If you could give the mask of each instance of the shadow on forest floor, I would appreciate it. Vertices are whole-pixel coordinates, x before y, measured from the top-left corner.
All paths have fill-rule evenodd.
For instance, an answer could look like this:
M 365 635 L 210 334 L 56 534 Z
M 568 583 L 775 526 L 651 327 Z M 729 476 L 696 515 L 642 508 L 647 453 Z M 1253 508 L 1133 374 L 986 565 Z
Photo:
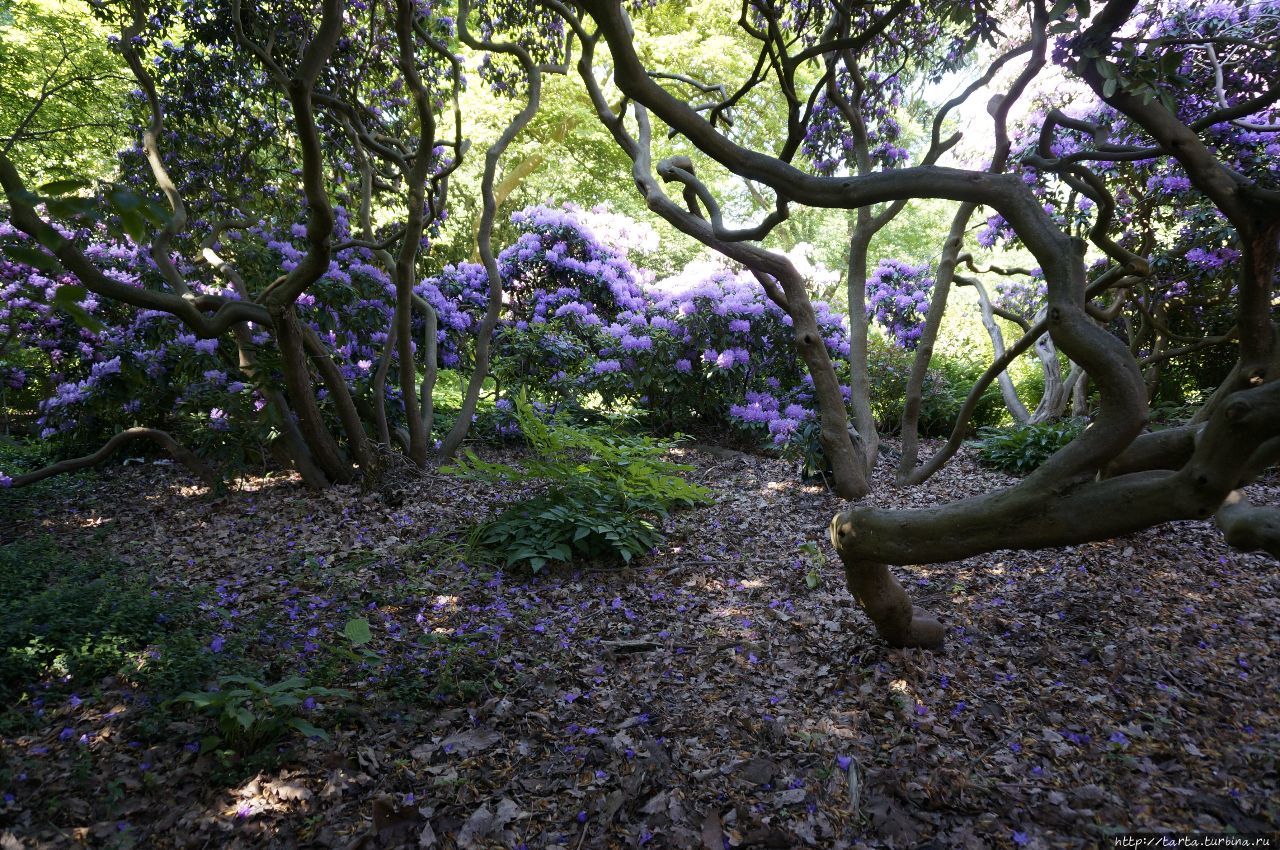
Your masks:
M 331 735 L 325 740 L 284 728 L 249 746 L 189 704 L 162 706 L 129 676 L 34 685 L 8 713 L 0 754 L 0 828 L 39 846 L 632 847 L 1003 847 L 1093 846 L 1115 832 L 1143 830 L 1257 831 L 1278 829 L 1276 754 L 1280 750 L 1274 638 L 1280 572 L 1269 559 L 1229 552 L 1208 523 L 1179 523 L 1112 541 L 1034 553 L 1000 552 L 956 563 L 898 570 L 919 604 L 940 616 L 951 632 L 939 653 L 885 648 L 849 598 L 824 530 L 839 501 L 821 489 L 797 484 L 790 464 L 751 456 L 684 454 L 718 503 L 669 518 L 667 543 L 633 569 L 561 569 L 534 577 L 500 571 L 497 558 L 470 545 L 466 530 L 516 494 L 432 473 L 398 485 L 394 499 L 348 487 L 312 494 L 288 479 L 252 482 L 218 497 L 197 493 L 170 467 L 125 466 L 33 505 L 13 536 L 50 535 L 68 558 L 110 557 L 185 610 L 182 623 L 196 691 L 237 673 L 264 687 L 302 677 L 277 707 L 262 701 L 254 722 L 299 720 Z M 1006 480 L 962 457 L 924 487 L 896 491 L 879 475 L 874 504 L 927 504 L 979 492 Z M 305 697 L 312 687 L 346 688 L 347 696 Z M 1258 501 L 1280 503 L 1275 483 L 1258 487 Z M 819 557 L 799 547 L 817 541 Z

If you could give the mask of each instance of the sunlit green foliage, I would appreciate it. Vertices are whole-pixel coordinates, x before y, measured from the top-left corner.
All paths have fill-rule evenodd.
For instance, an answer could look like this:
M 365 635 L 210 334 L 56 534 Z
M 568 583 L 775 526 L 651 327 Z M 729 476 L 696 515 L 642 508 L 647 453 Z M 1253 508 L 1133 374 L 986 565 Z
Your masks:
M 545 482 L 546 492 L 510 507 L 481 532 L 480 541 L 505 558 L 507 564 L 526 564 L 536 571 L 551 563 L 576 559 L 628 561 L 651 550 L 662 538 L 658 521 L 674 509 L 704 504 L 710 500 L 710 491 L 679 476 L 692 468 L 665 460 L 663 456 L 676 446 L 673 441 L 622 435 L 602 429 L 573 427 L 565 422 L 542 418 L 524 400 L 516 403 L 515 416 L 532 452 L 521 466 L 485 461 L 472 452 L 446 470 L 468 477 L 496 483 Z
M 62 0 L 0 0 L 0 144 L 32 186 L 58 178 L 88 175 L 106 176 L 115 169 L 115 153 L 126 145 L 124 98 L 131 85 L 121 58 L 108 47 L 106 29 L 92 18 L 86 4 Z

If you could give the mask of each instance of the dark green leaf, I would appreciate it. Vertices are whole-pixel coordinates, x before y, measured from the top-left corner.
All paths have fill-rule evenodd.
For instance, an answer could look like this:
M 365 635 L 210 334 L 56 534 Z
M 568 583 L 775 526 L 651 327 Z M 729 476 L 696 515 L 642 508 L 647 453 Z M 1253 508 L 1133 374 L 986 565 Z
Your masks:
M 141 214 L 135 210 L 123 210 L 119 213 L 122 229 L 137 244 L 141 244 L 146 240 L 147 232 L 145 220 Z
M 319 738 L 328 741 L 330 737 L 328 733 L 308 722 L 299 718 L 290 718 L 287 722 L 287 724 L 308 738 Z
M 359 646 L 369 642 L 372 638 L 369 622 L 361 617 L 347 622 L 343 631 L 344 636 L 355 646 Z
M 1 243 L 0 250 L 14 261 L 26 264 L 49 274 L 60 274 L 63 268 L 54 257 L 45 252 L 28 245 L 11 243 Z
M 139 211 L 143 217 L 157 227 L 163 228 L 171 222 L 172 218 L 170 210 L 158 202 L 152 200 L 148 200 L 140 207 Z
M 70 198 L 57 198 L 46 201 L 46 209 L 52 218 L 62 221 L 70 221 L 79 217 L 92 216 L 96 211 L 96 206 L 94 200 L 88 198 L 72 197 Z
M 79 178 L 68 179 L 51 181 L 39 187 L 39 192 L 54 197 L 72 194 L 93 186 L 93 181 Z
M 120 213 L 131 211 L 137 211 L 143 204 L 142 198 L 130 191 L 123 189 L 114 189 L 107 194 L 108 203 L 115 212 Z
M 247 730 L 253 725 L 255 718 L 253 713 L 241 706 L 232 706 L 229 712 L 242 729 Z

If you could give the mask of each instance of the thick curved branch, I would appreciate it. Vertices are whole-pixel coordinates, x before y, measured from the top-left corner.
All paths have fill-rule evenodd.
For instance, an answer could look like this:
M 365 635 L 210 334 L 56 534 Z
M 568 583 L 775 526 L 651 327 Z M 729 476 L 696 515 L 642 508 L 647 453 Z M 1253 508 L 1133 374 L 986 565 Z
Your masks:
M 262 306 L 251 302 L 206 295 L 193 298 L 129 285 L 107 275 L 37 213 L 29 201 L 31 196 L 8 158 L 0 153 L 0 182 L 10 206 L 10 219 L 17 228 L 47 248 L 88 290 L 104 297 L 137 307 L 169 313 L 181 321 L 200 338 L 213 338 L 220 335 L 237 322 L 250 321 L 269 324 L 270 316 Z M 214 310 L 213 316 L 205 316 L 203 310 Z
M 1253 462 L 1257 449 L 1280 432 L 1280 382 L 1274 382 L 1230 395 L 1205 428 L 1189 460 L 1176 471 L 1144 471 L 1070 485 L 1034 473 L 1013 487 L 938 507 L 909 510 L 858 508 L 845 511 L 833 521 L 833 537 L 844 560 L 882 564 L 927 563 L 955 560 L 994 549 L 1030 549 L 1069 545 L 1121 535 L 1175 519 L 1206 519 L 1218 511 Z
M 1116 477 L 1133 473 L 1154 470 L 1176 470 L 1185 464 L 1194 453 L 1198 437 L 1203 425 L 1187 425 L 1152 432 L 1141 435 L 1123 452 L 1111 461 L 1102 473 L 1103 477 Z
M 1180 163 L 1192 185 L 1208 197 L 1238 231 L 1243 252 L 1238 285 L 1238 321 L 1243 377 L 1252 382 L 1268 379 L 1274 343 L 1270 314 L 1277 257 L 1277 238 L 1280 234 L 1280 203 L 1273 198 L 1274 193 L 1264 190 L 1224 164 L 1191 127 L 1184 123 L 1157 99 L 1144 99 L 1141 93 L 1124 85 L 1115 86 L 1109 95 L 1096 60 L 1082 59 L 1078 63 L 1081 77 L 1101 99 L 1143 128 L 1154 141 Z M 1093 50 L 1098 57 L 1108 54 L 1112 37 L 1132 12 L 1137 0 L 1112 0 L 1105 5 L 1074 45 L 1080 55 Z
M 440 451 L 441 458 L 452 458 L 467 435 L 488 368 L 493 336 L 502 306 L 502 280 L 492 246 L 492 235 L 497 206 L 494 190 L 497 168 L 502 155 L 513 140 L 530 122 L 538 109 L 541 97 L 543 69 L 533 61 L 527 51 L 520 45 L 477 40 L 468 29 L 469 4 L 464 0 L 459 5 L 458 37 L 472 49 L 503 53 L 514 57 L 522 67 L 528 84 L 527 100 L 524 106 L 510 121 L 499 137 L 486 152 L 481 188 L 483 204 L 481 223 L 477 241 L 482 262 L 487 272 L 489 287 L 486 311 L 477 333 L 474 369 L 469 381 L 456 422 L 444 439 Z
M 328 430 L 318 402 L 305 348 L 305 329 L 293 304 L 273 311 L 272 324 L 280 354 L 281 371 L 288 397 L 293 401 L 298 427 L 316 463 L 331 482 L 345 483 L 353 480 L 354 472 L 349 462 L 342 454 L 334 437 Z
M 284 446 L 294 466 L 308 486 L 319 489 L 328 483 L 322 471 L 316 466 L 285 396 L 260 367 L 248 322 L 238 322 L 231 327 L 235 341 L 241 371 L 255 383 L 267 402 L 264 412 L 271 418 L 283 437 Z M 252 223 L 243 219 L 231 219 L 216 222 L 201 244 L 202 258 L 221 277 L 230 282 L 242 300 L 248 301 L 250 295 L 247 286 L 238 271 L 221 257 L 213 247 L 223 232 L 248 226 Z
M 301 178 L 303 194 L 307 205 L 306 239 L 308 244 L 307 251 L 292 271 L 268 287 L 259 297 L 260 301 L 274 309 L 292 305 L 300 295 L 327 271 L 332 251 L 331 241 L 335 219 L 324 181 L 325 164 L 313 100 L 316 78 L 336 48 L 341 31 L 344 4 L 339 0 L 323 0 L 320 27 L 309 42 L 295 74 L 282 83 L 291 104 L 301 159 Z M 274 64 L 267 52 L 255 47 L 255 51 L 270 73 Z M 243 28 L 238 26 L 237 35 L 245 43 Z
M 865 468 L 850 437 L 838 380 L 822 337 L 802 277 L 785 257 L 748 242 L 720 240 L 706 220 L 676 203 L 663 190 L 653 173 L 651 155 L 651 130 L 648 113 L 640 104 L 633 105 L 639 140 L 629 133 L 620 115 L 614 113 L 594 76 L 592 63 L 595 39 L 584 41 L 578 69 L 598 116 L 633 163 L 632 175 L 637 188 L 649 208 L 678 229 L 718 252 L 746 266 L 762 284 L 768 296 L 791 316 L 798 350 L 809 368 L 819 400 L 820 439 L 827 457 L 831 461 L 836 491 L 846 498 L 859 498 L 868 492 Z
M 923 385 L 946 307 L 968 224 L 977 206 L 972 202 L 961 203 L 956 211 L 938 263 L 934 286 L 909 375 L 900 427 L 902 446 L 896 479 L 899 484 L 906 484 L 916 479 L 916 466 L 919 450 L 919 418 L 922 405 Z M 1046 62 L 1046 27 L 1048 22 L 1043 8 L 1037 7 L 1033 21 L 1030 54 L 1026 64 L 1005 94 L 992 98 L 987 107 L 993 121 L 995 145 L 987 170 L 991 174 L 1003 173 L 1006 169 L 1012 146 L 1007 131 L 1008 114 Z
M 665 79 L 691 86 L 705 94 L 718 95 L 718 100 L 694 106 L 695 112 L 714 111 L 720 119 L 729 127 L 735 126 L 726 106 L 729 96 L 726 87 L 722 84 L 712 84 L 703 82 L 685 74 L 651 71 L 649 75 L 656 79 Z
M 1215 520 L 1227 543 L 1234 548 L 1244 551 L 1261 550 L 1280 560 L 1280 510 L 1272 506 L 1261 506 L 1252 504 L 1241 491 L 1233 491 L 1215 515 Z
M 187 217 L 185 205 L 178 189 L 162 160 L 159 141 L 164 129 L 164 113 L 152 75 L 147 69 L 137 51 L 134 40 L 147 25 L 145 12 L 141 3 L 135 1 L 131 6 L 133 22 L 121 32 L 120 49 L 135 78 L 145 95 L 150 112 L 150 121 L 142 136 L 142 143 L 144 154 L 157 185 L 163 193 L 170 206 L 171 216 L 161 231 L 152 241 L 150 254 L 162 276 L 178 295 L 187 295 L 191 290 L 170 257 L 171 241 L 185 229 Z
M 708 188 L 695 175 L 692 160 L 686 156 L 678 156 L 661 160 L 657 166 L 657 174 L 666 182 L 679 182 L 686 186 L 686 198 L 690 191 L 706 207 L 715 238 L 722 242 L 763 240 L 777 225 L 789 218 L 787 204 L 781 197 L 777 197 L 775 210 L 752 228 L 728 229 L 724 225 L 720 206 Z M 692 203 L 689 208 L 694 211 Z
M 394 317 L 397 333 L 401 392 L 410 439 L 410 459 L 420 467 L 427 462 L 429 433 L 425 428 L 417 388 L 416 366 L 411 337 L 411 326 L 417 255 L 426 223 L 426 189 L 431 171 L 436 125 L 431 95 L 418 73 L 413 22 L 418 13 L 416 7 L 407 0 L 396 0 L 397 64 L 412 96 L 419 127 L 419 134 L 413 167 L 406 177 L 408 189 L 405 237 L 396 256 L 394 281 L 397 296 Z M 433 354 L 437 341 L 434 337 L 426 341 Z M 434 310 L 428 306 L 434 322 Z
M 0 153 L 0 183 L 9 202 L 9 218 L 17 228 L 44 246 L 91 292 L 146 310 L 157 310 L 171 314 L 188 326 L 198 337 L 209 339 L 224 332 L 237 321 L 269 321 L 268 313 L 257 304 L 211 296 L 191 298 L 168 292 L 159 292 L 123 283 L 105 274 L 80 250 L 42 218 L 31 204 L 31 196 L 8 157 Z M 214 315 L 205 317 L 203 310 L 215 310 Z
M 1097 385 L 1101 402 L 1094 426 L 1040 468 L 1045 474 L 1067 480 L 1080 476 L 1089 477 L 1140 433 L 1146 421 L 1145 383 L 1126 346 L 1088 317 L 1084 302 L 1085 278 L 1082 246 L 1060 231 L 1019 176 L 923 166 L 853 177 L 819 177 L 808 175 L 777 157 L 746 149 L 721 134 L 701 116 L 650 79 L 635 50 L 630 24 L 620 4 L 599 0 L 581 0 L 610 48 L 616 82 L 626 96 L 645 105 L 702 151 L 738 175 L 762 183 L 789 200 L 826 208 L 851 208 L 909 197 L 932 197 L 989 205 L 1009 222 L 1044 270 L 1048 293 L 1048 323 L 1058 348 L 1088 373 Z
M 167 432 L 153 428 L 133 427 L 112 436 L 101 448 L 89 455 L 61 461 L 32 472 L 13 477 L 11 487 L 23 487 L 54 476 L 88 468 L 103 462 L 125 444 L 137 440 L 148 440 L 156 444 L 211 488 L 217 487 L 221 482 L 219 476 L 192 452 L 181 445 Z
M 938 471 L 960 449 L 973 414 L 988 386 L 1019 356 L 1026 352 L 1048 331 L 1050 324 L 1047 316 L 1042 315 L 1004 354 L 993 362 L 975 382 L 957 416 L 956 421 L 946 443 L 924 463 L 915 469 L 905 482 L 909 485 L 922 483 Z M 1092 297 L 1107 288 L 1118 286 L 1126 280 L 1120 267 L 1112 267 L 1089 286 L 1088 297 Z M 1064 392 L 1069 394 L 1085 371 L 1077 364 L 1073 369 L 1072 374 L 1064 384 Z
M 919 448 L 919 420 L 923 402 L 923 388 L 936 340 L 946 308 L 958 258 L 969 221 L 978 206 L 972 203 L 962 203 L 955 211 L 939 260 L 933 288 L 905 389 L 905 398 L 900 423 L 901 451 L 895 482 L 905 486 L 915 479 Z

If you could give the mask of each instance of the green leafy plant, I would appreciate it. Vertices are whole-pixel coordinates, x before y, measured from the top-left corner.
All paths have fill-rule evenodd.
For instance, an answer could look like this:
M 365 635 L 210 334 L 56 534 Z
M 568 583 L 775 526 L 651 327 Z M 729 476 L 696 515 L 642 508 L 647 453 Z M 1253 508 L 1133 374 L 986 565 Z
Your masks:
M 614 434 L 599 428 L 573 427 L 561 419 L 541 418 L 523 398 L 515 404 L 514 415 L 533 453 L 519 466 L 483 461 L 470 451 L 446 471 L 487 482 L 545 483 L 545 492 L 512 506 L 479 531 L 478 542 L 505 555 L 507 565 L 526 564 L 536 571 L 552 563 L 576 559 L 629 561 L 653 548 L 662 538 L 657 521 L 674 509 L 710 503 L 710 491 L 679 476 L 692 468 L 663 459 L 676 442 Z
M 353 646 L 361 646 L 369 642 L 372 638 L 370 626 L 367 620 L 362 618 L 357 618 L 348 621 L 344 627 L 343 633 Z
M 948 436 L 973 385 L 985 369 L 985 363 L 966 359 L 956 354 L 937 352 L 932 359 L 923 384 L 918 427 L 921 436 Z M 879 430 L 884 433 L 896 433 L 900 428 L 907 384 L 915 353 L 895 346 L 874 334 L 869 343 L 869 364 L 871 379 L 870 402 Z M 983 393 L 970 419 L 970 427 L 994 425 L 1000 421 L 1004 408 L 998 387 L 993 383 Z
M 1080 434 L 1087 423 L 1084 419 L 1064 419 L 1032 425 L 1018 425 L 1006 428 L 983 428 L 979 430 L 977 445 L 979 458 L 983 463 L 1011 473 L 1022 475 L 1028 474 L 1042 464 L 1045 460 Z
M 804 561 L 807 566 L 807 570 L 805 578 L 806 586 L 811 590 L 818 588 L 822 583 L 821 572 L 826 563 L 826 558 L 819 545 L 816 541 L 807 541 L 799 547 Z
M 784 457 L 799 459 L 801 463 L 800 476 L 802 481 L 807 482 L 816 479 L 824 479 L 831 474 L 831 465 L 821 444 L 821 426 L 817 421 L 805 420 L 796 430 L 789 440 L 782 446 L 782 453 Z
M 311 686 L 301 677 L 292 677 L 270 685 L 246 676 L 228 675 L 217 679 L 217 688 L 200 692 L 185 692 L 175 697 L 169 704 L 187 704 L 215 721 L 220 734 L 201 743 L 212 749 L 224 745 L 241 754 L 251 753 L 276 740 L 290 728 L 306 737 L 328 738 L 329 734 L 298 715 L 300 711 L 309 710 L 316 698 L 327 697 L 348 698 L 352 694 L 348 690 Z
M 69 556 L 48 539 L 15 541 L 0 546 L 0 699 L 6 702 L 51 676 L 64 680 L 67 687 L 83 687 L 105 676 L 122 674 L 135 681 L 145 680 L 153 684 L 187 686 L 204 672 L 186 650 L 199 645 L 189 623 L 190 602 L 172 599 L 153 589 L 148 576 L 119 563 L 103 559 Z
M 602 496 L 575 488 L 554 491 L 527 501 L 505 512 L 485 529 L 480 539 L 483 544 L 505 551 L 507 565 L 526 561 L 535 572 L 550 562 L 566 562 L 579 555 L 589 560 L 607 559 L 614 555 L 625 562 L 652 549 L 663 538 L 660 529 L 653 523 L 648 512 L 633 508 L 625 497 L 614 494 Z
M 367 645 L 374 639 L 368 619 L 356 618 L 346 622 L 343 631 L 343 635 L 348 645 L 340 644 L 331 645 L 330 649 L 333 653 L 347 660 L 366 665 L 372 668 L 380 668 L 385 660 Z

